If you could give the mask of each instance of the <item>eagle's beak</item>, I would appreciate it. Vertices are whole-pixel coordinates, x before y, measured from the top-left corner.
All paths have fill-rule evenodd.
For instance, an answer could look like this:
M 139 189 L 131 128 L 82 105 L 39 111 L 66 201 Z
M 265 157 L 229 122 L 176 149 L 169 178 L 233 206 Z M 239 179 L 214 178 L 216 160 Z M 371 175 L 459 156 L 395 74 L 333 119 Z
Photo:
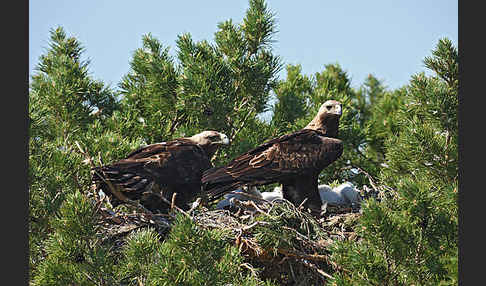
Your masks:
M 340 116 L 341 114 L 342 116 L 342 109 L 341 105 L 336 105 L 335 108 L 335 112 L 334 112 L 335 114 Z

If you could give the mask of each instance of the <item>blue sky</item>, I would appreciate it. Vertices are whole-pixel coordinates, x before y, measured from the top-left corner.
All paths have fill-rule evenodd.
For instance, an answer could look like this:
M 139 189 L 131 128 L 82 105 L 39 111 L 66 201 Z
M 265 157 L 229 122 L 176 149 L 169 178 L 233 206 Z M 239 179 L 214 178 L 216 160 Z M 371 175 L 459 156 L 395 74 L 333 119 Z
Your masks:
M 322 71 L 326 64 L 339 63 L 351 78 L 352 86 L 358 87 L 370 73 L 382 80 L 390 90 L 408 84 L 411 75 L 426 70 L 421 60 L 430 53 L 440 38 L 447 37 L 458 45 L 458 1 L 445 0 L 357 1 L 319 1 L 315 0 L 295 1 L 267 0 L 267 5 L 276 15 L 278 32 L 275 36 L 274 53 L 280 55 L 284 64 L 301 64 L 303 73 L 309 75 Z M 175 42 L 178 35 L 186 32 L 191 34 L 194 40 L 208 40 L 212 42 L 219 22 L 231 19 L 237 23 L 242 21 L 249 2 L 245 0 L 179 1 L 160 1 L 150 0 L 142 1 L 108 0 L 92 1 L 30 0 L 29 5 L 29 71 L 31 76 L 40 56 L 48 48 L 49 30 L 61 25 L 69 36 L 75 36 L 85 48 L 84 57 L 91 59 L 90 70 L 92 76 L 114 87 L 129 70 L 129 62 L 135 49 L 141 47 L 143 34 L 150 33 L 168 47 L 173 55 L 176 51 Z M 286 75 L 284 68 L 278 77 L 284 79 Z

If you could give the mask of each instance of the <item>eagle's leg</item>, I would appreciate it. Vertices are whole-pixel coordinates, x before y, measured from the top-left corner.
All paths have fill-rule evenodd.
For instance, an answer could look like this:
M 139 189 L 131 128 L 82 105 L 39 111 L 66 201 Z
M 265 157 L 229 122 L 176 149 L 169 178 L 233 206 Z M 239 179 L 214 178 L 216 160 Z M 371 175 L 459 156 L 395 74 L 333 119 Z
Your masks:
M 307 197 L 307 201 L 304 203 L 304 207 L 311 209 L 314 212 L 319 213 L 322 205 L 320 197 L 318 190 L 318 175 L 300 175 L 302 176 L 297 176 L 282 182 L 282 189 L 283 197 L 291 202 L 296 206 L 299 206 Z
M 177 187 L 166 185 L 152 184 L 150 189 L 146 190 L 141 197 L 140 202 L 148 209 L 153 212 L 166 213 L 170 210 L 172 201 L 172 197 L 174 193 L 177 193 L 174 202 L 176 206 L 184 210 L 188 210 L 187 201 L 188 201 L 187 194 L 190 194 L 193 186 L 183 185 L 181 187 Z
M 192 183 L 193 184 L 182 184 L 178 186 L 169 186 L 165 188 L 161 194 L 168 200 L 166 201 L 172 202 L 172 197 L 176 192 L 175 200 L 174 202 L 176 206 L 186 211 L 190 209 L 190 205 L 197 197 L 201 195 L 200 192 L 201 188 L 200 184 L 196 184 Z M 164 202 L 163 204 L 168 210 L 171 206 Z

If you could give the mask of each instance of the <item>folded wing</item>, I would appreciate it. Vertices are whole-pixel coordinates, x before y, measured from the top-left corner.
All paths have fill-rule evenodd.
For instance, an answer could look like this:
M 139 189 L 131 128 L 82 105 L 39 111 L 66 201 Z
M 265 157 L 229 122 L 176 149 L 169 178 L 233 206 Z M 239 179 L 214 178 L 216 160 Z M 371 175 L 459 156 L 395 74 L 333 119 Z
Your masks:
M 225 193 L 245 184 L 258 185 L 262 185 L 282 181 L 294 176 L 311 173 L 318 173 L 324 168 L 334 161 L 342 154 L 343 148 L 341 140 L 327 137 L 322 133 L 318 131 L 309 129 L 305 129 L 273 139 L 239 156 L 225 166 L 207 170 L 203 175 L 202 182 L 205 190 L 209 196 L 210 200 L 218 198 Z
M 126 157 L 112 164 L 106 166 L 94 168 L 93 180 L 105 190 L 110 190 L 106 185 L 106 181 L 119 188 L 122 193 L 129 198 L 134 199 L 140 198 L 144 192 L 148 191 L 152 188 L 153 184 L 157 184 L 159 188 L 177 186 L 200 185 L 200 180 L 203 171 L 211 167 L 209 159 L 201 148 L 197 145 L 187 140 L 182 139 L 178 139 L 173 141 L 153 144 L 143 147 L 131 153 Z

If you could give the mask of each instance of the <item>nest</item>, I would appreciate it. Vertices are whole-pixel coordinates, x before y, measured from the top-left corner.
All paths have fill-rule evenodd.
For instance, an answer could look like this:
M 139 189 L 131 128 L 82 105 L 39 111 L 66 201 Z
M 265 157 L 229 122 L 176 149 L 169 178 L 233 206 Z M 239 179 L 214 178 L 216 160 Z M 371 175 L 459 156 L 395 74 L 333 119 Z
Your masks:
M 343 206 L 327 206 L 323 215 L 319 219 L 313 216 L 301 207 L 297 207 L 287 200 L 280 200 L 276 202 L 258 201 L 244 201 L 234 200 L 235 207 L 231 210 L 213 210 L 206 206 L 201 205 L 199 199 L 189 211 L 183 211 L 172 203 L 172 210 L 167 214 L 155 214 L 139 206 L 135 201 L 114 210 L 107 207 L 97 207 L 101 218 L 100 224 L 100 231 L 105 239 L 115 246 L 115 251 L 120 250 L 127 235 L 138 229 L 145 228 L 151 228 L 158 232 L 162 240 L 168 234 L 176 214 L 181 213 L 189 217 L 200 227 L 206 229 L 217 229 L 223 231 L 226 242 L 238 247 L 246 262 L 243 266 L 253 273 L 263 279 L 272 279 L 282 285 L 321 285 L 333 279 L 331 273 L 341 268 L 330 260 L 328 247 L 337 240 L 359 240 L 352 228 L 360 215 L 359 207 Z M 97 205 L 103 205 L 103 201 L 98 201 Z
M 194 221 L 202 228 L 216 228 L 226 232 L 228 241 L 238 247 L 241 253 L 251 267 L 259 269 L 259 276 L 264 279 L 272 279 L 283 285 L 320 285 L 334 278 L 329 273 L 341 268 L 330 260 L 328 248 L 334 241 L 350 239 L 357 240 L 358 236 L 352 231 L 352 227 L 360 215 L 359 209 L 350 207 L 336 206 L 328 206 L 325 215 L 318 219 L 306 211 L 285 200 L 272 203 L 268 202 L 240 201 L 235 200 L 236 211 L 201 209 L 193 215 Z

